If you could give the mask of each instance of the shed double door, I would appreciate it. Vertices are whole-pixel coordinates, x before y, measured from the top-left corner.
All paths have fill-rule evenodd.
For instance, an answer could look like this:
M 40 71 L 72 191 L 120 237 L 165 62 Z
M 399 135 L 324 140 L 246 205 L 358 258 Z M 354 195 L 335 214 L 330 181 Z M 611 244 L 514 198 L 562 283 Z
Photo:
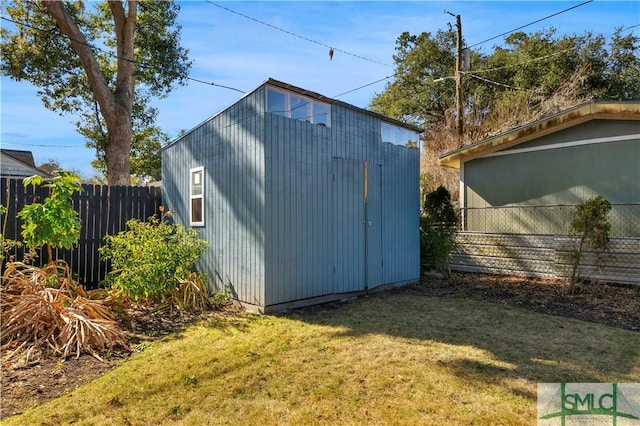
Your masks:
M 333 185 L 332 190 L 332 207 L 333 229 L 332 236 L 333 258 L 333 288 L 335 293 L 358 291 L 372 288 L 382 284 L 382 206 L 381 201 L 382 165 L 355 160 L 334 158 L 332 162 Z

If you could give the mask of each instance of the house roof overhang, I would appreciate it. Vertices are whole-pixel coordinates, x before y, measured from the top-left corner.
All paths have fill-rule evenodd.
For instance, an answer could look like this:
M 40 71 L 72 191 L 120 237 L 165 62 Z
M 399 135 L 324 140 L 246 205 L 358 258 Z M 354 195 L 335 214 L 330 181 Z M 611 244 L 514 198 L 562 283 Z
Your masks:
M 31 175 L 39 175 L 45 177 L 50 177 L 50 175 L 44 171 L 35 166 L 32 151 L 12 150 L 2 149 L 0 152 L 1 156 L 6 156 L 10 158 L 14 161 L 23 166 L 25 170 L 29 170 Z M 14 172 L 9 172 L 1 171 L 0 174 L 4 177 L 23 177 L 23 174 L 17 174 Z
M 551 116 L 532 122 L 509 131 L 474 143 L 443 154 L 438 157 L 438 165 L 459 169 L 462 162 L 483 155 L 498 151 L 572 127 L 593 120 L 603 119 L 610 120 L 640 120 L 640 102 L 635 101 L 631 102 L 598 102 L 579 105 L 575 107 Z

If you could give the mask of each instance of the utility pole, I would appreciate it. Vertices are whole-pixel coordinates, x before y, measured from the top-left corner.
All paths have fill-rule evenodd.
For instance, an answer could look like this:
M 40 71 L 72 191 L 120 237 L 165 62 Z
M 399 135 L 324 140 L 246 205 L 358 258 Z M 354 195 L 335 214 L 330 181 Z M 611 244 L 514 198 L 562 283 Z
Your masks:
M 463 125 L 464 121 L 463 112 L 462 85 L 462 32 L 461 19 L 460 15 L 456 15 L 457 39 L 457 53 L 455 81 L 456 81 L 456 97 L 457 119 L 457 127 L 459 140 L 458 145 L 463 146 Z
M 444 12 L 456 18 L 457 38 L 457 43 L 456 66 L 455 72 L 456 94 L 457 133 L 458 135 L 458 147 L 463 146 L 464 120 L 463 108 L 462 87 L 462 63 L 463 59 L 462 38 L 462 27 L 460 15 L 455 15 L 450 12 L 446 11 Z
M 462 147 L 464 143 L 463 137 L 464 129 L 463 127 L 464 123 L 464 113 L 462 91 L 463 47 L 462 49 L 462 27 L 460 15 L 456 15 L 446 10 L 444 12 L 449 15 L 456 18 L 457 36 L 456 70 L 455 68 L 456 97 L 457 130 L 458 140 L 458 147 Z M 442 79 L 437 79 L 436 82 Z

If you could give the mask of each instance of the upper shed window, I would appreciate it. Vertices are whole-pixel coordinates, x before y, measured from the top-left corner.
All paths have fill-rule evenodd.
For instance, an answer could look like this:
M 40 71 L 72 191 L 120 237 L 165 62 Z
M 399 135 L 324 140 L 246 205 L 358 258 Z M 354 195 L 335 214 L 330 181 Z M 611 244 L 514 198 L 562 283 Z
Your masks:
M 320 102 L 311 98 L 299 95 L 299 94 L 271 87 L 267 87 L 267 112 L 298 120 L 330 127 L 331 123 L 331 104 Z
M 383 121 L 381 125 L 382 141 L 384 142 L 411 147 L 419 147 L 419 133 L 405 128 L 388 123 Z

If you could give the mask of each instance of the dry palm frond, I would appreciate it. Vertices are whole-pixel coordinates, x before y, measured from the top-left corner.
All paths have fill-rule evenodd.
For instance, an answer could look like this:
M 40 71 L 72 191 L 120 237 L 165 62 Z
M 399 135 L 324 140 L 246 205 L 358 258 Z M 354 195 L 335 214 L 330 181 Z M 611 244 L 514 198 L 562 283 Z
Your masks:
M 209 298 L 209 292 L 206 283 L 198 273 L 191 273 L 184 279 L 177 277 L 178 286 L 171 298 L 173 303 L 174 304 L 183 309 L 190 310 L 204 310 L 210 305 Z
M 118 344 L 124 345 L 126 341 L 123 332 L 116 327 L 110 312 L 101 301 L 87 299 L 78 295 L 70 307 L 66 308 L 62 316 L 65 324 L 60 333 L 60 341 L 64 342 L 62 346 L 63 357 L 70 356 L 74 351 L 77 357 L 82 353 L 88 352 L 99 358 L 96 351 L 101 352 Z
M 9 348 L 16 343 L 36 347 L 47 346 L 55 351 L 58 350 L 56 331 L 60 329 L 62 324 L 60 314 L 63 308 L 60 304 L 51 301 L 41 295 L 36 294 L 16 295 L 3 295 L 3 301 L 1 341 L 3 351 Z
M 1 327 L 0 341 L 5 361 L 25 351 L 28 359 L 32 352 L 47 349 L 66 357 L 74 353 L 78 356 L 82 353 L 90 353 L 97 357 L 97 351 L 103 351 L 116 345 L 122 345 L 126 343 L 123 331 L 118 328 L 108 305 L 113 301 L 108 297 L 96 300 L 95 296 L 105 294 L 98 292 L 88 294 L 73 279 L 69 268 L 65 263 L 61 262 L 41 268 L 17 262 L 7 264 L 0 289 Z

